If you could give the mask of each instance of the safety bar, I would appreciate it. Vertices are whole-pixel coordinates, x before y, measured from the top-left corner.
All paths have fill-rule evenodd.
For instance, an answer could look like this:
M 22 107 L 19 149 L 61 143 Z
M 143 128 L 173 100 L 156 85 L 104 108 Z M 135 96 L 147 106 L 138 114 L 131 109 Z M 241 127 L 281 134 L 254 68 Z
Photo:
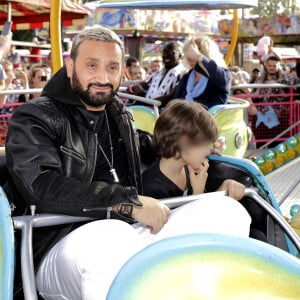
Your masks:
M 290 239 L 294 244 L 294 245 L 299 253 L 300 253 L 300 240 L 298 236 L 294 230 L 292 228 L 286 221 L 280 213 L 278 213 L 276 209 L 275 209 L 266 201 L 254 190 L 249 188 L 246 188 L 245 192 L 245 196 L 249 197 L 253 200 L 269 214 L 278 224 L 285 232 Z
M 148 105 L 153 105 L 154 107 L 154 111 L 156 119 L 158 118 L 159 114 L 159 112 L 158 107 L 161 106 L 161 102 L 157 100 L 150 99 L 135 95 L 122 92 L 125 89 L 121 88 L 120 89 L 118 93 L 118 97 L 125 98 L 141 102 Z M 26 89 L 8 90 L 4 90 L 0 91 L 0 95 L 7 95 L 24 94 L 28 94 L 41 93 L 43 89 L 39 88 L 35 89 Z M 0 106 L 6 106 L 4 105 L 6 104 L 2 105 Z
M 244 84 L 232 85 L 231 88 L 232 90 L 249 88 L 253 88 L 257 89 L 262 88 L 293 88 L 300 87 L 300 85 L 299 84 L 295 85 L 291 85 L 276 83 L 254 83 L 250 84 Z
M 22 234 L 21 245 L 21 256 L 22 278 L 25 300 L 38 300 L 35 280 L 33 259 L 32 246 L 32 230 L 33 228 L 59 225 L 71 223 L 92 221 L 92 218 L 50 214 L 35 215 L 30 215 L 13 217 L 14 228 L 21 230 Z M 253 189 L 246 188 L 245 192 L 245 196 L 249 197 L 255 201 L 258 205 L 268 212 L 268 213 L 282 228 L 293 243 L 298 251 L 300 252 L 300 240 L 296 233 L 279 213 L 266 201 Z M 208 196 L 222 196 L 227 195 L 227 191 L 219 191 L 221 192 L 208 193 L 183 197 L 177 197 L 160 200 L 170 208 L 174 208 Z
M 215 196 L 225 196 L 227 195 L 227 191 L 220 191 L 216 192 L 206 193 L 195 195 L 193 195 L 181 197 L 176 197 L 163 199 L 159 200 L 164 204 L 170 209 L 178 207 L 191 202 L 197 200 L 204 198 Z
M 45 214 L 37 215 L 39 214 L 32 216 L 30 215 L 13 217 L 14 228 L 21 230 L 22 235 L 21 242 L 21 260 L 22 280 L 24 292 L 24 296 L 26 300 L 38 300 L 37 291 L 35 281 L 34 266 L 33 262 L 32 241 L 32 229 L 38 227 L 42 227 L 58 225 L 71 223 L 88 221 L 93 219 L 88 218 L 49 214 Z
M 158 107 L 161 106 L 161 102 L 157 100 L 150 99 L 139 96 L 138 96 L 131 94 L 120 92 L 118 92 L 118 96 L 120 97 L 129 99 L 141 102 L 145 104 L 152 105 L 154 106 L 154 111 L 156 119 L 159 117 L 159 112 Z
M 10 90 L 2 90 L 0 91 L 0 95 L 13 95 L 18 94 L 16 95 L 21 94 L 28 94 L 33 93 L 31 94 L 37 93 L 41 93 L 43 89 L 39 88 L 35 88 L 37 89 L 20 89 L 12 90 L 14 89 Z

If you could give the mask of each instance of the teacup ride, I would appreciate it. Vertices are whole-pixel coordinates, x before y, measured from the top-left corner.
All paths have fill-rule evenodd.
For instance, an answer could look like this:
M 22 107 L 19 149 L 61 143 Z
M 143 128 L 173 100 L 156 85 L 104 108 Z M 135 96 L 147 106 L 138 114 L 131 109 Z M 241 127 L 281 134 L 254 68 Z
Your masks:
M 227 156 L 213 156 L 209 157 L 210 163 L 209 174 L 206 188 L 209 193 L 214 193 L 218 185 L 226 178 L 231 178 L 239 181 L 247 186 L 246 192 L 241 202 L 252 217 L 252 222 L 251 226 L 258 227 L 265 233 L 267 242 L 263 242 L 249 238 L 240 238 L 229 235 L 225 236 L 220 234 L 196 234 L 180 236 L 158 242 L 142 250 L 129 260 L 123 267 L 112 283 L 107 299 L 235 299 L 272 299 L 276 296 L 286 299 L 296 299 L 300 294 L 300 261 L 296 258 L 300 251 L 300 241 L 298 236 L 282 216 L 277 203 L 264 177 L 255 164 L 248 160 L 235 158 Z M 2 288 L 0 292 L 5 293 L 1 299 L 13 299 L 12 293 L 14 264 L 16 255 L 14 247 L 14 238 L 13 231 L 20 230 L 22 235 L 21 244 L 21 265 L 23 286 L 25 299 L 38 299 L 35 282 L 32 246 L 32 236 L 36 227 L 53 226 L 60 224 L 79 222 L 89 222 L 94 221 L 88 218 L 49 214 L 35 214 L 35 207 L 30 207 L 32 214 L 21 216 L 10 217 L 10 206 L 5 194 L 1 188 L 0 202 L 6 209 L 0 209 L 1 241 L 5 239 L 5 243 L 1 243 L 1 286 L 6 286 L 6 290 Z M 204 194 L 184 197 L 164 199 L 164 203 L 171 208 L 208 196 Z M 5 157 L 1 156 L 1 185 L 8 174 L 5 167 Z M 4 250 L 3 245 L 9 248 Z
M 251 136 L 251 130 L 247 125 L 244 119 L 244 111 L 249 106 L 249 102 L 245 100 L 232 97 L 231 96 L 227 104 L 214 106 L 208 110 L 216 120 L 218 127 L 218 138 L 214 146 L 218 150 L 223 154 L 242 158 L 247 150 L 249 140 Z M 142 97 L 129 94 L 122 92 L 118 92 L 120 97 L 140 102 L 140 105 L 133 105 L 127 106 L 133 115 L 133 118 L 136 128 L 147 132 L 151 134 L 153 133 L 155 122 L 159 115 L 159 111 L 160 101 L 149 99 Z
M 252 226 L 259 226 L 266 236 L 267 242 L 262 242 L 248 238 L 240 238 L 215 234 L 203 234 L 185 235 L 163 240 L 144 249 L 129 260 L 120 271 L 111 286 L 107 299 L 226 299 L 272 299 L 276 298 L 293 299 L 298 299 L 300 294 L 300 266 L 299 261 L 296 257 L 300 251 L 300 243 L 299 238 L 282 216 L 276 200 L 263 175 L 251 161 L 225 156 L 211 156 L 207 188 L 207 192 L 213 192 L 224 179 L 231 178 L 239 181 L 247 186 L 245 195 L 241 202 L 251 215 L 253 222 Z M 1 234 L 0 241 L 5 240 L 5 248 L 8 244 L 8 252 L 3 247 L 3 241 L 1 245 L 0 260 L 1 299 L 13 299 L 12 285 L 15 253 L 12 230 L 20 230 L 22 234 L 21 247 L 21 264 L 24 295 L 25 300 L 38 299 L 35 282 L 32 247 L 32 235 L 35 227 L 39 227 L 78 222 L 92 222 L 87 218 L 48 214 L 35 214 L 35 207 L 31 207 L 31 215 L 11 217 L 9 201 L 1 188 L 0 197 L 1 208 L 0 213 Z M 190 196 L 163 200 L 170 207 L 178 206 L 193 201 L 202 196 Z M 246 1 L 215 1 L 206 3 L 207 7 L 215 2 L 228 8 L 241 3 L 247 5 Z M 1 161 L 1 186 L 5 181 L 7 174 L 5 159 L 2 155 Z M 161 4 L 169 5 L 169 1 L 151 1 Z M 131 1 L 123 2 L 123 6 Z M 190 1 L 196 3 L 205 1 Z M 185 4 L 189 1 L 180 1 Z

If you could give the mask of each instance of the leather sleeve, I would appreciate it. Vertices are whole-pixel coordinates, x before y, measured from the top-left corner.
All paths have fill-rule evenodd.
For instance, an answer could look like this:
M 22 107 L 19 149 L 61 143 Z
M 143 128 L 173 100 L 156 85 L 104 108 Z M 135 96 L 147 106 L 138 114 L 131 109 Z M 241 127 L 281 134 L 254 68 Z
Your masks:
M 107 207 L 129 200 L 127 188 L 117 184 L 109 185 L 103 182 L 95 182 L 91 183 L 85 180 L 80 179 L 75 176 L 66 176 L 62 164 L 62 152 L 59 151 L 63 136 L 67 126 L 59 111 L 49 111 L 49 107 L 30 103 L 21 106 L 15 111 L 9 125 L 6 148 L 7 166 L 15 188 L 17 188 L 27 205 L 35 204 L 38 212 L 57 213 L 80 216 L 87 216 L 99 218 L 106 218 L 107 214 Z M 75 153 L 70 153 L 69 157 L 71 165 L 77 163 L 78 165 L 86 163 L 83 156 L 82 158 Z M 138 201 L 136 192 L 133 197 L 131 194 L 131 201 Z M 87 212 L 82 212 L 85 207 L 96 208 Z

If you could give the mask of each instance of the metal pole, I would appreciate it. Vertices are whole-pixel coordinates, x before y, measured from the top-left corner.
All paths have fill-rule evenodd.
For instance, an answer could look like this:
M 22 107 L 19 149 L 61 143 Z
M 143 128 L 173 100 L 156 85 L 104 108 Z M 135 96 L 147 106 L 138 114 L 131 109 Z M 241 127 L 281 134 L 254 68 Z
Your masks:
M 51 1 L 50 20 L 50 28 L 51 44 L 52 66 L 52 71 L 54 75 L 63 65 L 62 57 L 61 36 L 61 0 L 54 0 L 56 1 Z
M 11 22 L 12 16 L 11 8 L 11 4 L 10 0 L 7 4 L 7 21 L 10 22 Z

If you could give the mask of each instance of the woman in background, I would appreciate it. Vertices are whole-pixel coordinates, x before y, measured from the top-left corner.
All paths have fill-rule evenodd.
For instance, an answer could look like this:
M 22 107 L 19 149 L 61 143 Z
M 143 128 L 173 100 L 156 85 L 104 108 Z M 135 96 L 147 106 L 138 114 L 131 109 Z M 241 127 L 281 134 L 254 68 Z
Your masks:
M 230 93 L 231 81 L 231 75 L 228 69 L 221 53 L 217 45 L 213 40 L 206 36 L 200 36 L 187 42 L 183 50 L 184 56 L 191 68 L 189 72 L 183 76 L 177 87 L 174 99 L 184 99 L 189 102 L 194 101 L 202 104 L 208 108 L 220 104 L 225 104 Z

